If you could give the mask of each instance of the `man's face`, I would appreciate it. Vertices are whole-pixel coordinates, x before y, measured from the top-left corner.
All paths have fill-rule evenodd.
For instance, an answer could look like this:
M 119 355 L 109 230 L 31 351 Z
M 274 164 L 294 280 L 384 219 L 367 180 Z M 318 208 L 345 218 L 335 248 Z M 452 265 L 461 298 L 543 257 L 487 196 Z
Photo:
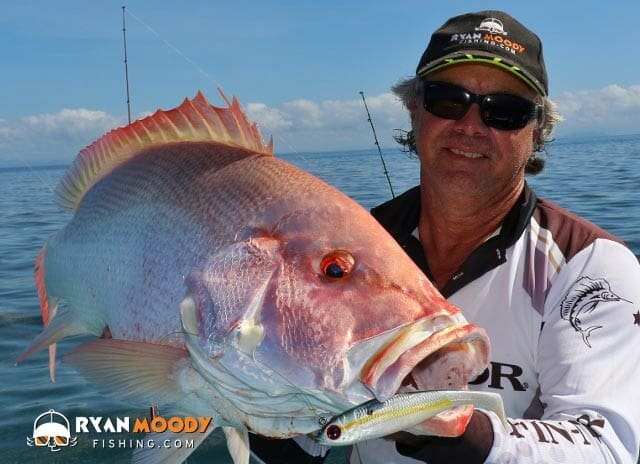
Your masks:
M 425 110 L 421 99 L 416 108 L 410 109 L 418 154 L 421 162 L 421 179 L 423 187 L 445 199 L 446 195 L 461 196 L 479 201 L 499 198 L 520 189 L 524 181 L 524 168 L 533 149 L 535 120 L 528 123 L 524 128 L 515 130 L 500 130 L 489 127 L 481 119 L 479 106 L 474 103 L 465 115 L 459 120 L 445 119 L 434 115 Z M 534 101 L 537 94 L 518 77 L 493 65 L 468 63 L 453 65 L 428 75 L 426 80 L 451 83 L 477 94 L 509 93 Z

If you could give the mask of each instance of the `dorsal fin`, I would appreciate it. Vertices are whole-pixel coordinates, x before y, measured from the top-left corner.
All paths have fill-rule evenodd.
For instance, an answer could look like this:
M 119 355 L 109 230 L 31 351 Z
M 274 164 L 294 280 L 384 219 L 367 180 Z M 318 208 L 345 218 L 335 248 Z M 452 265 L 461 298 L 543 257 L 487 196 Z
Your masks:
M 151 146 L 174 142 L 188 141 L 195 142 L 213 142 L 246 149 L 262 154 L 273 155 L 273 141 L 266 145 L 256 124 L 249 121 L 235 96 L 230 103 L 220 89 L 221 95 L 227 104 L 227 108 L 212 106 L 200 91 L 196 95 L 192 100 L 187 99 L 177 108 L 166 111 L 159 110 L 150 116 L 109 132 L 81 151 L 56 188 L 57 201 L 61 206 L 76 210 L 87 191 L 102 178 L 127 161 L 133 158 L 143 150 Z

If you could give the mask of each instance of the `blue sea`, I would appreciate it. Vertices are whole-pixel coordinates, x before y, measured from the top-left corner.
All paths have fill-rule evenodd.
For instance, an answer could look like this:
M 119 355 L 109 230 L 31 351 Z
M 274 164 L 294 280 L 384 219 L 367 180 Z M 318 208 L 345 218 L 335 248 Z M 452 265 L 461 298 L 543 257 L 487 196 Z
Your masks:
M 15 367 L 12 361 L 41 330 L 40 312 L 32 275 L 34 261 L 43 243 L 69 220 L 70 213 L 59 209 L 53 202 L 52 189 L 65 170 L 66 166 L 0 168 L 0 363 L 0 463 L 99 463 L 128 462 L 131 448 L 119 449 L 117 443 L 94 446 L 92 439 L 115 438 L 108 435 L 79 436 L 77 445 L 52 452 L 45 448 L 27 446 L 26 438 L 32 436 L 35 417 L 50 409 L 61 412 L 72 421 L 77 416 L 140 417 L 148 414 L 147 410 L 133 409 L 123 402 L 104 397 L 65 364 L 59 364 L 56 382 L 50 383 L 46 353 L 40 353 Z M 548 146 L 547 166 L 541 175 L 528 178 L 539 196 L 548 198 L 596 223 L 624 240 L 636 255 L 640 256 L 640 135 L 602 138 L 558 140 Z M 334 185 L 368 208 L 390 198 L 390 192 L 377 149 L 343 152 L 291 154 L 282 157 Z M 394 149 L 382 150 L 396 195 L 418 182 L 418 161 Z M 231 463 L 221 434 L 215 434 L 188 459 L 189 463 Z M 60 354 L 78 343 L 76 339 L 58 344 Z M 340 462 L 343 454 L 337 451 L 330 462 Z M 117 439 L 134 437 L 122 434 Z

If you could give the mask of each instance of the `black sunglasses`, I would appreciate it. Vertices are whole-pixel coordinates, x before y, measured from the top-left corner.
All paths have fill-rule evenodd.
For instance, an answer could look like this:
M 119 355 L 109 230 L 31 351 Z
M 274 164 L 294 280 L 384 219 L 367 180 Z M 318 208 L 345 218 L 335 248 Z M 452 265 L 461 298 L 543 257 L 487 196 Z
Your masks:
M 459 86 L 443 82 L 423 81 L 423 105 L 426 110 L 436 116 L 445 119 L 458 120 L 464 117 L 473 103 L 477 103 L 480 107 L 480 115 L 485 125 L 500 130 L 515 130 L 523 128 L 532 120 L 537 118 L 541 108 L 538 104 L 519 96 L 501 93 L 484 95 L 474 94 Z

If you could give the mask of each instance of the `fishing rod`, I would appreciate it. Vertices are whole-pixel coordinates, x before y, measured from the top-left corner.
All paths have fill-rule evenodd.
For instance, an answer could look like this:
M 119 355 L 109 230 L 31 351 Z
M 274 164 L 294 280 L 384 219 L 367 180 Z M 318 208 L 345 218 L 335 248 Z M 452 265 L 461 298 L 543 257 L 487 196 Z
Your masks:
M 395 198 L 394 190 L 393 189 L 389 174 L 381 149 L 376 133 L 374 125 L 365 99 L 364 92 L 360 90 L 360 94 L 362 98 L 368 118 L 373 134 L 374 138 L 374 142 L 378 149 L 379 154 L 383 168 L 385 177 L 386 177 L 391 194 L 392 198 Z
M 127 50 L 126 37 L 125 14 L 125 6 L 122 6 L 122 29 L 123 33 L 124 53 L 125 77 L 126 88 L 128 117 L 128 123 L 131 124 L 131 119 L 130 96 L 129 88 L 128 69 Z

